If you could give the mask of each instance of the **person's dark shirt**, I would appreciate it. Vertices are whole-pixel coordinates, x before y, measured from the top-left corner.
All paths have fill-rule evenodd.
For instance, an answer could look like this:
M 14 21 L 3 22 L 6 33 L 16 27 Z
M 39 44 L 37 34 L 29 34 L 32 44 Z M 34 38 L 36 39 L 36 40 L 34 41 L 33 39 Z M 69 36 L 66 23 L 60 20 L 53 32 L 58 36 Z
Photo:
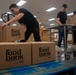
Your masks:
M 24 16 L 19 20 L 18 21 L 21 25 L 22 23 L 26 25 L 28 29 L 29 28 L 33 28 L 38 26 L 38 23 L 34 16 L 31 14 L 33 13 L 31 13 L 27 10 L 23 8 L 21 8 L 20 10 L 19 8 L 19 13 L 24 13 Z
M 66 24 L 67 17 L 67 13 L 65 12 L 60 11 L 57 15 L 57 18 L 60 18 L 60 22 L 63 24 Z

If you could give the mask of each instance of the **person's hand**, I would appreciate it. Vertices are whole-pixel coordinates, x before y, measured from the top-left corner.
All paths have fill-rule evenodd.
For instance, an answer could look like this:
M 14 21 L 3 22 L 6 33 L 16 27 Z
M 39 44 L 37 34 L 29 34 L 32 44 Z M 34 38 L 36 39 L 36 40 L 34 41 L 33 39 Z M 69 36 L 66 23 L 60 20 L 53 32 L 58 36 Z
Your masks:
M 3 23 L 1 24 L 2 28 L 3 28 L 8 25 L 6 24 L 8 23 Z

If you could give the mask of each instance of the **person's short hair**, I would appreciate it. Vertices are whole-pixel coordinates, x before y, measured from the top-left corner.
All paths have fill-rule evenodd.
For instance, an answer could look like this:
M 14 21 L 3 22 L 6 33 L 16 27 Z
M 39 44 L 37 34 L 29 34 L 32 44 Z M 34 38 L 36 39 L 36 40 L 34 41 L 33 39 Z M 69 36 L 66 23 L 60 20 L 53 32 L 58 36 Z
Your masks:
M 67 8 L 67 4 L 63 4 L 62 7 Z
M 76 11 L 72 12 L 75 14 L 76 14 Z
M 19 7 L 14 3 L 12 3 L 9 7 L 9 9 L 14 8 L 18 7 L 17 8 Z

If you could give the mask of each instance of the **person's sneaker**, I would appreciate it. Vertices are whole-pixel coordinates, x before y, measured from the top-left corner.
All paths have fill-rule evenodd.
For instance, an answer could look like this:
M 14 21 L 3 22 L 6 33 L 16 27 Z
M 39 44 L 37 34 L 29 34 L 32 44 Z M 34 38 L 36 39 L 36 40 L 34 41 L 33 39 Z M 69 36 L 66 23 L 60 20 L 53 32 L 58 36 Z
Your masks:
M 62 47 L 57 46 L 56 49 L 56 51 L 64 51 L 64 48 Z
M 72 50 L 76 51 L 76 45 L 72 45 L 71 48 Z

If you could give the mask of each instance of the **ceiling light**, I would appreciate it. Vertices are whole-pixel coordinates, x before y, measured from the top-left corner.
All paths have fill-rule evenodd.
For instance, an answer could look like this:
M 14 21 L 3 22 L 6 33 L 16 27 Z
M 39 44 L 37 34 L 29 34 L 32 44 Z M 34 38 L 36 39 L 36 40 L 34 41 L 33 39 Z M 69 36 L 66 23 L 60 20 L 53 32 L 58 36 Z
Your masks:
M 74 13 L 71 13 L 67 14 L 67 16 L 72 16 L 73 14 Z
M 56 25 L 54 24 L 50 24 L 50 26 Z
M 56 19 L 54 18 L 52 18 L 47 21 L 52 21 Z
M 1 19 L 0 17 L 0 21 L 4 21 Z
M 50 8 L 45 11 L 50 12 L 57 9 L 55 7 L 51 7 L 53 8 Z
M 17 3 L 17 6 L 21 6 L 25 4 L 27 1 L 21 0 Z

